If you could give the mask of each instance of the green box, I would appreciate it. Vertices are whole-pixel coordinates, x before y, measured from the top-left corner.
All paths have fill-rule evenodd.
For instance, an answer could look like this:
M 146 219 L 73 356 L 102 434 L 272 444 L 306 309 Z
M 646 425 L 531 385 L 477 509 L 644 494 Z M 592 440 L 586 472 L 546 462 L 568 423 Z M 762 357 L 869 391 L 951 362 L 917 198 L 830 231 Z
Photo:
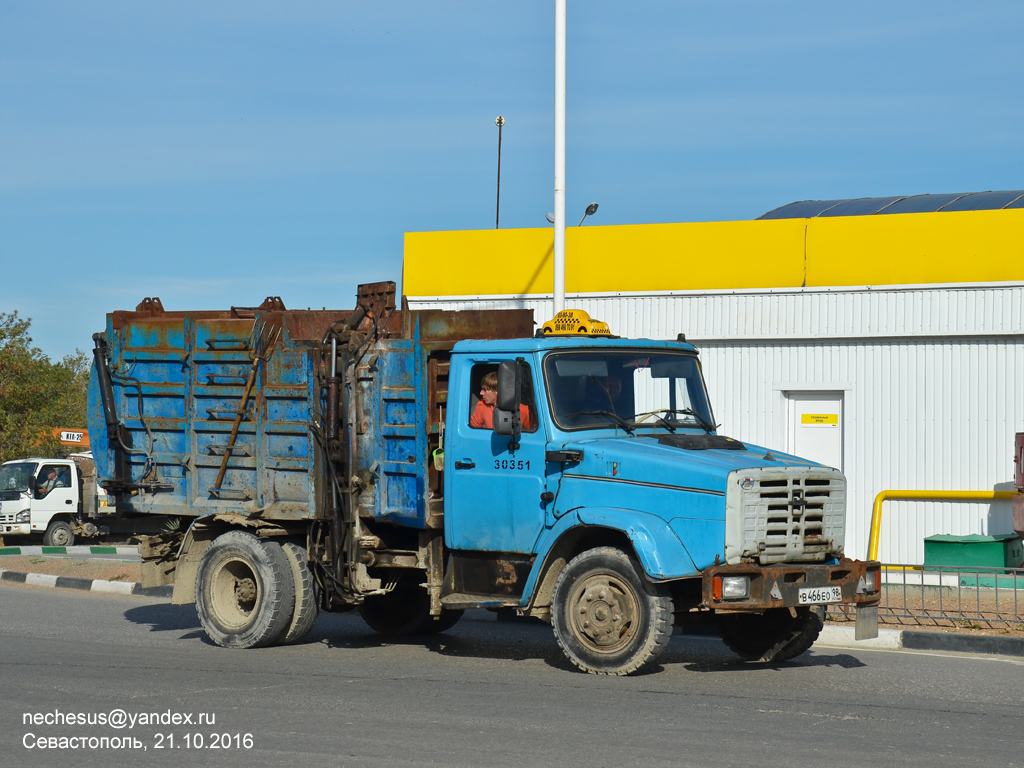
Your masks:
M 1024 563 L 1024 546 L 1020 535 L 1014 533 L 997 535 L 935 535 L 924 538 L 925 566 L 940 566 L 974 568 L 1018 568 Z

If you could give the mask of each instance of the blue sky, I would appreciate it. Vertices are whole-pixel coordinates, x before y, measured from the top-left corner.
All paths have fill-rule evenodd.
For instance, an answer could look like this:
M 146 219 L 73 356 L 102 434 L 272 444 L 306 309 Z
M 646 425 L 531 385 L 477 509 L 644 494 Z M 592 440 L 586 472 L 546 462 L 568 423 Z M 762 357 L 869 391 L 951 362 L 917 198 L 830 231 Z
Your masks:
M 32 317 L 34 341 L 52 358 L 90 347 L 107 311 L 132 308 L 145 296 L 161 296 L 166 309 L 208 309 L 257 304 L 267 295 L 281 295 L 287 306 L 349 308 L 358 282 L 400 278 L 404 231 L 493 228 L 498 114 L 503 114 L 501 227 L 545 227 L 544 214 L 553 209 L 553 2 L 302 2 L 0 0 L 0 310 Z M 601 204 L 592 224 L 750 219 L 793 200 L 1024 188 L 1024 2 L 890 0 L 886 2 L 568 2 L 567 218 L 575 222 L 591 200 Z

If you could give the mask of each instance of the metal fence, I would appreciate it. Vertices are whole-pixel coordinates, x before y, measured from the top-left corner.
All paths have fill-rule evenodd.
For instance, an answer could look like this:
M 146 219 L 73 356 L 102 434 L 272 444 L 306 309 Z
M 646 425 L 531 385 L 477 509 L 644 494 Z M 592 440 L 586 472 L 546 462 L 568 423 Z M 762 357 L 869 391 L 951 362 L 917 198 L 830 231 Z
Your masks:
M 1024 569 L 883 564 L 882 579 L 882 595 L 879 611 L 879 623 L 909 625 L 957 626 L 968 628 L 995 627 L 1024 628 Z M 853 611 L 842 611 L 840 606 L 829 606 L 829 618 L 853 620 Z

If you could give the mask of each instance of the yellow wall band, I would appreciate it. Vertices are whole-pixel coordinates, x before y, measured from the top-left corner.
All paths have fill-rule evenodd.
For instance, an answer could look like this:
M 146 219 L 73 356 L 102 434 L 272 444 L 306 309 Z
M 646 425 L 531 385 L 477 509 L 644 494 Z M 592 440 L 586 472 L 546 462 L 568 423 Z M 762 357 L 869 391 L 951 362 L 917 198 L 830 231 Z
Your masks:
M 877 285 L 1024 281 L 1024 209 L 750 221 L 571 227 L 566 229 L 566 291 L 576 293 Z M 552 293 L 553 232 L 552 228 L 406 233 L 402 292 L 409 296 L 519 295 Z

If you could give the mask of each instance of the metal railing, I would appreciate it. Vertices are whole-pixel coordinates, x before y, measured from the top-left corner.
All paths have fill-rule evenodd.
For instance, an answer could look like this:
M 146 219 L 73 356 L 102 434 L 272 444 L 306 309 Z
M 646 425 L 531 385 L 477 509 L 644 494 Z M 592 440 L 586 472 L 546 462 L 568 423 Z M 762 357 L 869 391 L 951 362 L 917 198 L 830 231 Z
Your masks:
M 935 490 L 883 490 L 875 496 L 869 536 L 869 544 L 867 560 L 877 560 L 880 541 L 882 510 L 885 500 L 901 500 L 922 501 L 926 500 L 941 501 L 962 501 L 960 502 L 1007 500 L 1012 499 L 1016 493 L 1008 491 L 957 491 Z
M 998 568 L 883 564 L 881 601 L 879 608 L 879 623 L 943 626 L 957 626 L 966 628 L 1003 627 L 1024 628 L 1024 568 Z M 853 610 L 843 611 L 840 606 L 829 606 L 829 618 L 854 620 Z

